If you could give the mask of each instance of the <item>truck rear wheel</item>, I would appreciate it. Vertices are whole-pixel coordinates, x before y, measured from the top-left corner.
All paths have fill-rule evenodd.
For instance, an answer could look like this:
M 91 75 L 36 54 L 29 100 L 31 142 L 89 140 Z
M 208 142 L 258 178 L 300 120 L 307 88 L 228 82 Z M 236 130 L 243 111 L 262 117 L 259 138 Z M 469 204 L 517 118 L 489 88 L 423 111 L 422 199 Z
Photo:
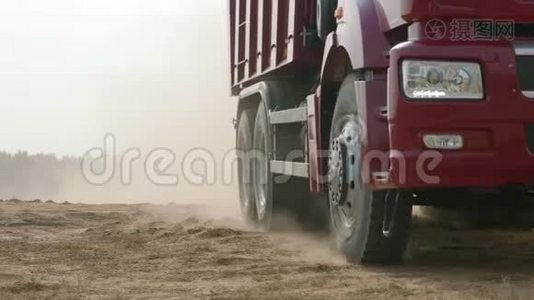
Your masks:
M 330 146 L 328 184 L 329 205 L 331 228 L 340 249 L 350 262 L 361 264 L 391 264 L 401 262 L 406 247 L 411 220 L 412 210 L 412 193 L 398 190 L 384 191 L 374 191 L 362 182 L 361 165 L 362 160 L 361 153 L 363 132 L 359 120 L 355 87 L 355 77 L 351 75 L 343 83 L 340 90 L 333 118 L 330 139 Z
M 239 117 L 236 141 L 238 161 L 238 173 L 240 205 L 243 218 L 249 223 L 253 224 L 257 221 L 254 190 L 252 179 L 252 156 L 251 158 L 253 147 L 253 111 L 250 109 L 244 109 L 241 113 Z
M 264 229 L 268 230 L 271 229 L 271 223 L 273 212 L 273 208 L 278 210 L 279 204 L 275 207 L 274 198 L 274 189 L 273 176 L 271 172 L 270 165 L 272 149 L 272 137 L 269 123 L 268 122 L 267 110 L 264 104 L 260 103 L 255 122 L 253 144 L 254 153 L 253 164 L 253 176 L 256 212 L 258 224 Z
M 310 230 L 320 230 L 325 223 L 325 209 L 321 210 L 322 198 L 311 196 L 308 180 L 303 178 L 289 177 L 285 175 L 276 175 L 271 172 L 270 163 L 273 158 L 274 150 L 272 129 L 268 121 L 268 110 L 262 102 L 256 116 L 253 137 L 254 135 L 252 166 L 254 194 L 257 223 L 262 230 L 286 230 L 291 221 L 296 221 L 299 226 Z M 277 146 L 284 148 L 288 147 L 283 140 L 278 142 Z

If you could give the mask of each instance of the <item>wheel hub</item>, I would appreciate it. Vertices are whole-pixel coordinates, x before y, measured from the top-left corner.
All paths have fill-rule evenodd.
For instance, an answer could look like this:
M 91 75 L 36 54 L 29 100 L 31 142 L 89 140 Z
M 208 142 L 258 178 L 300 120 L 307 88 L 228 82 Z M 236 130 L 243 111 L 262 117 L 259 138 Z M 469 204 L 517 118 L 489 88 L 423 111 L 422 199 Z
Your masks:
M 330 153 L 329 172 L 329 191 L 330 201 L 336 206 L 343 206 L 346 199 L 347 183 L 346 185 L 345 171 L 344 167 L 345 165 L 344 146 L 340 138 L 335 138 L 332 142 Z
M 329 168 L 328 176 L 330 201 L 334 206 L 341 207 L 348 205 L 350 210 L 351 203 L 348 201 L 350 191 L 356 189 L 356 183 L 359 172 L 359 165 L 358 160 L 359 154 L 358 147 L 359 149 L 358 131 L 355 122 L 348 122 L 343 128 L 337 138 L 333 139 L 330 149 Z

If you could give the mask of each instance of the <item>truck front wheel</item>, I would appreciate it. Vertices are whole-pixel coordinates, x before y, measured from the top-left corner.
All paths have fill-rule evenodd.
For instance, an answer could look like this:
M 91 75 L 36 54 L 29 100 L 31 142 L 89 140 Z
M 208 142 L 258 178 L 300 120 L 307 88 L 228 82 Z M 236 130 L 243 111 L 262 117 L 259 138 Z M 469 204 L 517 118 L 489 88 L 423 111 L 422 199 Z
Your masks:
M 363 159 L 361 154 L 364 131 L 359 120 L 355 87 L 355 77 L 350 75 L 341 86 L 333 118 L 330 139 L 330 145 L 328 183 L 329 207 L 331 224 L 331 228 L 340 249 L 350 262 L 361 264 L 391 264 L 401 262 L 406 247 L 412 214 L 412 193 L 398 190 L 384 191 L 374 191 L 362 182 L 362 163 Z

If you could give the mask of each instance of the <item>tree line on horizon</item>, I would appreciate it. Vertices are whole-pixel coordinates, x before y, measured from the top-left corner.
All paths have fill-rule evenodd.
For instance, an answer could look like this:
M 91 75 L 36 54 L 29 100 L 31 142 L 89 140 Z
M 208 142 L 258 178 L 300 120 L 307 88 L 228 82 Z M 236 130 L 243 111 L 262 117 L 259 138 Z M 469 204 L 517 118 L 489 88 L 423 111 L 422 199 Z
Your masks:
M 13 198 L 25 200 L 33 200 L 38 198 L 42 200 L 52 199 L 56 195 L 58 195 L 65 184 L 66 179 L 77 173 L 80 174 L 80 169 L 81 159 L 79 158 L 65 156 L 60 158 L 52 154 L 29 154 L 23 150 L 16 153 L 9 153 L 4 151 L 0 151 L 0 199 L 9 199 Z

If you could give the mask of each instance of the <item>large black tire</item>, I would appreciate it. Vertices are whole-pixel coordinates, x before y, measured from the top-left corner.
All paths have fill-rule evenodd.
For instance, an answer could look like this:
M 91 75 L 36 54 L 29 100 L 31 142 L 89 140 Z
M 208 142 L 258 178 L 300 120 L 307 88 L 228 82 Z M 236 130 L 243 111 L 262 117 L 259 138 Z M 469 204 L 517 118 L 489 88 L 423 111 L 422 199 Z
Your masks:
M 337 7 L 337 0 L 317 0 L 317 5 L 316 20 L 317 26 L 318 36 L 324 41 L 328 35 L 330 33 L 335 30 L 336 26 L 336 21 L 334 15 L 334 13 Z
M 263 229 L 267 230 L 271 230 L 271 223 L 273 215 L 273 208 L 278 209 L 279 205 L 275 207 L 274 198 L 274 187 L 273 176 L 270 169 L 270 165 L 272 149 L 272 138 L 270 126 L 268 122 L 267 110 L 264 103 L 260 103 L 256 117 L 254 129 L 254 141 L 253 146 L 254 150 L 253 167 L 253 176 L 256 212 L 258 225 Z
M 254 225 L 257 220 L 254 189 L 252 178 L 252 163 L 251 156 L 253 148 L 253 127 L 254 117 L 252 109 L 244 109 L 241 113 L 239 117 L 237 132 L 236 142 L 238 161 L 238 177 L 239 189 L 240 205 L 243 218 L 249 224 Z
M 292 221 L 296 221 L 295 225 L 307 230 L 324 230 L 326 222 L 326 207 L 324 199 L 314 196 L 310 193 L 308 180 L 300 178 L 289 178 L 285 176 L 273 175 L 270 169 L 270 163 L 273 151 L 273 137 L 268 120 L 267 109 L 262 102 L 257 112 L 253 134 L 253 142 L 254 155 L 252 167 L 253 172 L 256 223 L 262 230 L 287 230 Z M 279 144 L 278 146 L 285 147 Z
M 412 214 L 412 193 L 397 190 L 385 191 L 375 191 L 371 189 L 362 182 L 361 166 L 361 151 L 362 139 L 364 134 L 359 121 L 355 85 L 356 77 L 350 74 L 343 83 L 339 92 L 331 128 L 328 191 L 331 229 L 340 249 L 350 262 L 358 264 L 392 264 L 401 262 L 407 243 Z

